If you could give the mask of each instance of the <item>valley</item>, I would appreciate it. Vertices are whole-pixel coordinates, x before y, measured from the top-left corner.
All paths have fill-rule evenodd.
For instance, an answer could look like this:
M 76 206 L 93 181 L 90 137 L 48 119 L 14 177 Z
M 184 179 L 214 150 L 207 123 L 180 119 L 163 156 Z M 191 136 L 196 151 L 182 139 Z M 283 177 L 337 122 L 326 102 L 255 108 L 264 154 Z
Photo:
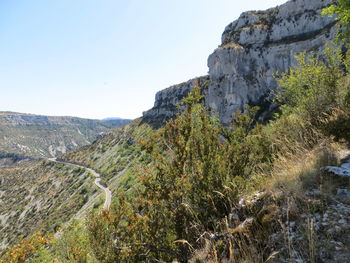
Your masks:
M 37 161 L 32 159 L 21 166 L 16 162 L 16 167 L 6 168 L 0 168 L 0 237 L 2 248 L 18 240 L 21 236 L 25 237 L 40 230 L 51 233 L 75 219 L 82 219 L 92 210 L 106 209 L 110 207 L 112 199 L 121 189 L 126 190 L 131 188 L 135 179 L 132 174 L 143 154 L 137 140 L 150 133 L 152 129 L 146 125 L 140 125 L 140 120 L 136 120 L 124 127 L 111 131 L 93 143 L 60 156 Z
M 105 133 L 115 128 L 120 127 L 130 122 L 130 120 L 117 119 L 107 120 L 95 120 L 70 117 L 56 117 L 17 113 L 7 112 L 0 112 L 0 148 L 3 153 L 14 154 L 36 158 L 40 158 L 53 157 L 81 146 L 89 144 Z
M 336 14 L 350 14 L 349 7 L 339 11 L 331 0 L 290 0 L 283 4 L 263 11 L 246 11 L 224 28 L 220 44 L 208 58 L 208 74 L 158 91 L 152 108 L 143 112 L 142 117 L 132 120 L 113 118 L 97 120 L 68 117 L 55 117 L 7 112 L 0 112 L 0 263 L 44 263 L 49 262 L 78 263 L 153 262 L 210 263 L 216 262 L 299 263 L 346 262 L 350 254 L 350 186 L 349 182 L 350 152 L 350 51 L 340 37 L 350 38 L 350 21 L 344 21 L 348 16 L 336 18 Z M 339 24 L 348 35 L 342 35 Z M 341 8 L 343 2 L 337 1 Z

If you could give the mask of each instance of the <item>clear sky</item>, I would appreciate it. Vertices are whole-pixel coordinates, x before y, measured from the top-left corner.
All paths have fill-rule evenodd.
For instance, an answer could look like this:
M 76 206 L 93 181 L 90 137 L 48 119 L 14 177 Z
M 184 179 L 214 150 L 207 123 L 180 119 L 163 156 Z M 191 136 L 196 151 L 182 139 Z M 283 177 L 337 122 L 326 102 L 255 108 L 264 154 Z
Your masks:
M 155 93 L 159 90 L 195 77 L 207 74 L 207 58 L 220 43 L 222 33 L 226 25 L 238 18 L 239 14 L 244 11 L 269 8 L 285 2 L 285 0 L 117 0 L 0 0 L 0 111 L 12 111 L 51 115 L 66 115 L 93 118 L 115 117 L 134 118 L 141 116 L 142 112 L 153 106 Z

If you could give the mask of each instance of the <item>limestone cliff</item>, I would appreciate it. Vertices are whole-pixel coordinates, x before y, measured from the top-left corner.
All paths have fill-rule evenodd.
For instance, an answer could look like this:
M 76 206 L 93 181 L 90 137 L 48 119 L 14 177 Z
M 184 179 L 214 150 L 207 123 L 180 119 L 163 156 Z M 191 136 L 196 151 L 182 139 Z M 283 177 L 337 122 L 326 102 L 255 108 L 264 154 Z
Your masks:
M 209 77 L 207 76 L 203 76 L 201 77 L 195 78 L 183 83 L 169 87 L 156 93 L 155 103 L 153 108 L 143 113 L 143 120 L 156 126 L 158 126 L 165 123 L 166 120 L 174 116 L 177 111 L 178 106 L 183 98 L 185 98 L 189 91 L 195 86 L 196 80 L 202 88 L 202 93 L 206 96 L 208 91 Z
M 326 42 L 334 39 L 336 29 L 334 19 L 320 15 L 322 9 L 330 4 L 331 0 L 291 0 L 282 5 L 263 11 L 251 11 L 243 13 L 238 19 L 227 26 L 222 36 L 222 44 L 208 57 L 209 77 L 209 85 L 206 91 L 205 103 L 212 112 L 217 112 L 222 122 L 226 125 L 231 119 L 234 111 L 242 108 L 244 104 L 261 104 L 271 97 L 271 91 L 276 88 L 276 83 L 272 75 L 277 72 L 285 72 L 293 63 L 295 54 L 305 51 L 313 51 L 318 52 L 323 49 Z M 188 92 L 189 85 L 180 84 L 165 90 L 157 93 L 155 105 L 151 110 L 144 113 L 144 118 L 167 118 L 173 116 L 176 102 Z

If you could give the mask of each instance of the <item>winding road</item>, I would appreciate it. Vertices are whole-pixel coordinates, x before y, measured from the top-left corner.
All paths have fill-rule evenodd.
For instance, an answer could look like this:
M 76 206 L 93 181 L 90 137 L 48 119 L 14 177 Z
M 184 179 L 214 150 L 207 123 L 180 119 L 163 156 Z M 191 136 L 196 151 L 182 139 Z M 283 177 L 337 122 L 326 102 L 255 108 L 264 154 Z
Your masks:
M 103 207 L 104 210 L 108 210 L 110 208 L 111 202 L 111 192 L 110 190 L 101 179 L 101 175 L 94 170 L 85 166 L 69 162 L 66 162 L 61 160 L 57 160 L 57 158 L 49 158 L 48 160 L 52 161 L 53 162 L 76 167 L 84 169 L 89 172 L 95 177 L 95 181 L 94 182 L 97 187 L 104 191 L 105 195 L 105 201 Z

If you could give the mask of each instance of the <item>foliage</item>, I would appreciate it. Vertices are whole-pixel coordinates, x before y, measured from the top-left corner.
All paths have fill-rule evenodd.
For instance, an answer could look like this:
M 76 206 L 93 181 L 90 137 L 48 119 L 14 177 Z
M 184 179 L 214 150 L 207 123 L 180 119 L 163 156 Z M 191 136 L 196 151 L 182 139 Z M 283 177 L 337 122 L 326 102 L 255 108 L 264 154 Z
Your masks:
M 45 237 L 39 232 L 26 239 L 25 239 L 20 242 L 16 245 L 11 248 L 9 248 L 4 257 L 4 262 L 9 263 L 24 263 L 35 254 L 38 250 L 42 249 L 45 245 L 49 243 L 50 239 L 50 238 Z
M 262 126 L 255 123 L 253 119 L 255 109 L 249 109 L 247 114 L 236 113 L 235 121 L 230 128 L 223 128 L 217 119 L 208 116 L 203 105 L 197 103 L 201 100 L 200 88 L 196 86 L 184 101 L 186 109 L 174 119 L 169 121 L 165 127 L 153 133 L 149 140 L 144 140 L 142 144 L 151 157 L 152 161 L 151 165 L 143 169 L 137 177 L 140 185 L 135 197 L 129 202 L 125 196 L 120 198 L 118 203 L 112 212 L 104 212 L 102 216 L 94 215 L 88 221 L 89 234 L 95 256 L 102 262 L 114 262 L 119 260 L 129 262 L 171 261 L 176 258 L 181 262 L 186 262 L 191 256 L 194 249 L 203 246 L 205 233 L 214 232 L 221 228 L 221 220 L 229 214 L 240 190 L 245 188 L 244 177 L 248 183 L 250 176 L 272 160 L 272 151 L 268 137 L 262 130 Z
M 73 221 L 71 225 L 66 229 L 60 237 L 51 244 L 52 250 L 51 248 L 52 253 L 56 259 L 60 262 L 65 263 L 63 262 L 82 263 L 89 262 L 88 260 L 90 256 L 89 254 L 91 250 L 90 249 L 88 240 L 88 236 L 84 226 L 77 221 Z M 40 256 L 44 256 L 49 257 L 45 253 Z
M 331 113 L 326 116 L 328 117 L 323 120 L 324 128 L 323 130 L 325 134 L 329 136 L 334 136 L 335 141 L 340 141 L 344 140 L 349 143 L 350 143 L 350 110 L 338 109 L 334 109 Z
M 297 61 L 297 65 L 290 69 L 290 72 L 284 74 L 277 80 L 281 88 L 277 97 L 278 100 L 283 103 L 282 110 L 285 115 L 290 116 L 294 115 L 301 120 L 305 124 L 312 129 L 317 129 L 327 135 L 333 135 L 338 139 L 346 139 L 350 142 L 350 137 L 344 131 L 350 126 L 348 125 L 350 110 L 350 101 L 349 76 L 347 72 L 349 72 L 349 54 L 343 55 L 339 49 L 326 47 L 324 56 L 317 56 L 312 53 L 310 54 L 302 53 L 296 57 Z
M 104 211 L 100 214 L 91 214 L 87 220 L 87 227 L 90 247 L 96 259 L 100 262 L 106 263 L 119 262 L 135 262 L 138 258 L 134 255 L 138 253 L 131 253 L 131 251 L 136 251 L 143 245 L 138 242 L 133 242 L 137 239 L 135 235 L 142 234 L 142 221 L 137 218 L 133 211 L 130 203 L 126 202 L 125 196 L 119 196 L 117 204 L 114 202 L 114 214 L 109 211 Z M 127 246 L 124 241 L 129 241 Z
M 336 0 L 334 4 L 323 10 L 322 14 L 325 15 L 331 16 L 336 15 L 336 19 L 340 21 L 341 25 L 344 27 L 343 30 L 339 31 L 339 32 L 338 36 L 340 40 L 348 40 L 350 36 L 350 28 L 349 30 L 350 22 L 350 1 L 348 0 Z
M 317 187 L 319 168 L 334 162 L 330 155 L 312 155 L 311 149 L 324 140 L 324 135 L 350 140 L 350 124 L 349 60 L 338 50 L 327 47 L 324 56 L 303 53 L 297 57 L 297 65 L 278 79 L 281 88 L 278 95 L 279 102 L 283 103 L 281 117 L 264 126 L 254 120 L 257 108 L 245 108 L 244 112 L 237 111 L 230 127 L 223 127 L 217 119 L 208 115 L 203 105 L 199 104 L 202 98 L 199 86 L 195 88 L 184 101 L 185 109 L 162 128 L 149 134 L 148 139 L 141 139 L 142 148 L 133 138 L 144 138 L 136 134 L 125 136 L 125 132 L 120 134 L 118 155 L 126 157 L 132 155 L 143 163 L 142 169 L 131 168 L 120 181 L 118 196 L 110 211 L 90 214 L 85 227 L 75 222 L 56 242 L 49 243 L 49 250 L 40 245 L 24 253 L 31 262 L 173 262 L 187 262 L 199 249 L 207 248 L 203 258 L 219 261 L 226 257 L 236 262 L 244 257 L 250 262 L 267 262 L 274 254 L 266 248 L 270 230 L 278 227 L 278 206 L 284 207 L 281 200 L 274 200 L 267 195 L 257 203 L 258 208 L 247 208 L 254 218 L 248 226 L 230 224 L 235 220 L 232 215 L 240 194 L 247 194 L 258 180 L 267 180 L 260 175 L 274 174 L 274 183 L 290 195 L 303 195 L 305 185 Z M 107 148 L 116 143 L 112 138 L 104 137 L 103 145 L 96 143 L 95 148 Z M 87 190 L 82 186 L 78 194 L 86 194 Z M 21 255 L 25 249 L 15 253 Z
M 91 250 L 86 229 L 85 226 L 77 221 L 73 221 L 71 225 L 58 237 L 60 238 L 53 239 L 47 236 L 44 236 L 40 233 L 35 234 L 27 239 L 22 241 L 17 245 L 9 249 L 4 258 L 4 262 L 9 263 L 22 263 L 26 262 L 33 263 L 44 263 L 48 262 L 63 263 L 93 263 L 97 262 L 91 254 Z
M 342 105 L 343 101 L 342 94 L 343 96 L 343 86 L 339 84 L 344 75 L 344 71 L 342 70 L 343 58 L 340 50 L 327 47 L 325 53 L 324 59 L 312 53 L 308 54 L 304 52 L 296 57 L 297 63 L 288 73 L 284 73 L 281 77 L 277 79 L 278 83 L 282 88 L 277 98 L 281 102 L 283 103 L 282 110 L 284 114 L 289 114 L 293 113 L 298 115 L 306 121 L 310 121 L 313 125 L 317 125 L 324 113 L 330 113 L 333 108 Z

